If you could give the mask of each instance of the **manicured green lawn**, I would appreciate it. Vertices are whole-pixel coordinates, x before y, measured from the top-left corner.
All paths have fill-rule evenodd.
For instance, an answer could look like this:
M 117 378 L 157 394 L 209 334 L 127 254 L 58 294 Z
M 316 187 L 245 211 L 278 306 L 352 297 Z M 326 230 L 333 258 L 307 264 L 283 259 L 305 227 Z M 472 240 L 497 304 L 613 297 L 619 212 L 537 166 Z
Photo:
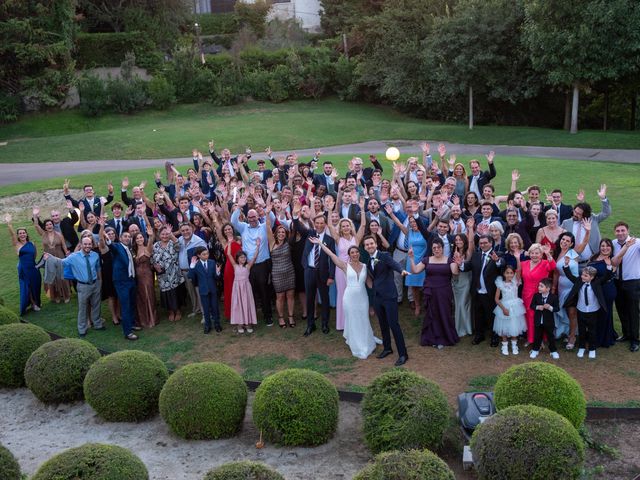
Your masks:
M 173 158 L 187 156 L 193 147 L 204 148 L 207 139 L 214 138 L 218 143 L 238 151 L 245 148 L 248 141 L 255 150 L 271 145 L 275 149 L 308 148 L 383 139 L 431 140 L 473 144 L 502 145 L 528 145 L 640 149 L 640 132 L 623 132 L 580 131 L 576 136 L 560 130 L 521 127 L 479 126 L 470 132 L 465 125 L 433 122 L 410 117 L 387 107 L 328 99 L 319 101 L 298 101 L 279 104 L 252 102 L 226 107 L 217 107 L 207 104 L 181 105 L 164 112 L 150 111 L 131 116 L 111 115 L 95 119 L 83 117 L 78 111 L 26 115 L 18 123 L 0 126 L 0 142 L 8 140 L 8 145 L 0 147 L 0 162 L 28 162 L 117 159 Z

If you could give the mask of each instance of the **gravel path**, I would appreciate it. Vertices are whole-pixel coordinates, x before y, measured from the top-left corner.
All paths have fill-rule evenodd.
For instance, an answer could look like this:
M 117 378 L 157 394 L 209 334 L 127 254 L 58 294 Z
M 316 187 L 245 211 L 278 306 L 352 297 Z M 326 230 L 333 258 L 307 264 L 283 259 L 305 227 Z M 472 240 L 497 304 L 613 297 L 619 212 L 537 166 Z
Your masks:
M 166 159 L 151 159 L 147 160 L 110 160 L 36 163 L 0 163 L 0 186 L 27 181 L 67 176 L 72 174 L 148 168 L 161 168 Z M 495 146 L 445 143 L 449 152 L 463 155 L 474 154 L 482 157 L 488 150 L 494 150 L 497 155 L 521 156 L 578 160 L 599 161 L 640 164 L 640 150 L 604 149 L 571 148 L 557 147 L 505 146 Z M 375 152 L 382 152 L 389 146 L 397 146 L 403 155 L 420 152 L 420 141 L 390 140 L 388 141 L 375 141 L 353 144 L 324 147 L 319 148 L 325 154 L 359 154 L 364 155 Z M 301 157 L 311 156 L 318 148 L 297 150 Z M 191 165 L 191 158 L 169 159 L 179 165 Z M 264 155 L 256 154 L 255 159 Z M 433 145 L 438 141 L 428 141 Z

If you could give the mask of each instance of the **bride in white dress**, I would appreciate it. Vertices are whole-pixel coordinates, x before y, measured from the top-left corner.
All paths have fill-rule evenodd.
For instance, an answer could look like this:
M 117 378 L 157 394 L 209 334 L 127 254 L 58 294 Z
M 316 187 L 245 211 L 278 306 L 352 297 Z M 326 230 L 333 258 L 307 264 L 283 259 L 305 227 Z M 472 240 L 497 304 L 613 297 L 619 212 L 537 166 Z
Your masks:
M 339 269 L 345 272 L 346 278 L 346 287 L 343 298 L 344 328 L 343 335 L 354 357 L 365 359 L 375 350 L 377 343 L 382 343 L 374 336 L 369 317 L 369 303 L 366 289 L 367 269 L 365 265 L 359 261 L 360 251 L 355 245 L 348 248 L 348 262 L 344 262 L 337 256 L 324 244 L 320 244 L 322 248 Z M 308 238 L 312 243 L 318 244 L 319 240 L 315 238 Z

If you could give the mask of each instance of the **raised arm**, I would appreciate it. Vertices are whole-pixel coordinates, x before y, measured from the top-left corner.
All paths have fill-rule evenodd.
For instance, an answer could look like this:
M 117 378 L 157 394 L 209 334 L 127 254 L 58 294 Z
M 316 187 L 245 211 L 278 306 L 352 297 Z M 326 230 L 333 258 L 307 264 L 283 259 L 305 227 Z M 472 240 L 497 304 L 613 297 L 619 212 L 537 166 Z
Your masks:
M 583 239 L 580 244 L 574 246 L 574 250 L 579 254 L 583 252 L 589 242 L 591 232 L 592 220 L 591 218 L 584 218 L 581 223 L 585 230 L 585 234 Z
M 407 254 L 410 261 L 411 271 L 412 273 L 417 274 L 421 273 L 425 268 L 425 264 L 421 262 L 416 265 L 415 263 L 414 254 L 413 248 L 409 248 L 408 252 Z
M 275 239 L 273 234 L 271 218 L 271 205 L 269 204 L 265 210 L 266 214 L 265 222 L 266 226 L 266 230 L 269 250 L 271 250 L 275 244 Z
M 362 195 L 359 201 L 360 213 L 360 225 L 358 230 L 356 233 L 356 243 L 358 246 L 361 242 L 365 232 L 366 228 L 366 214 L 364 206 L 365 206 L 365 199 Z
M 254 255 L 250 262 L 249 262 L 248 266 L 249 270 L 255 263 L 259 253 L 261 241 L 262 240 L 258 237 L 255 242 L 256 247 Z
M 321 243 L 319 237 L 309 237 L 309 241 L 314 244 L 319 244 L 323 250 L 331 259 L 335 265 L 346 273 L 347 264 L 343 261 L 328 247 L 325 244 Z
M 10 214 L 6 214 L 4 218 L 7 225 L 8 230 L 14 247 L 17 246 L 18 242 L 17 237 L 12 225 L 12 217 Z
M 40 219 L 39 217 L 40 211 L 39 207 L 33 207 L 32 212 L 32 220 L 36 231 L 40 236 L 44 236 L 44 231 L 42 227 L 41 229 L 40 223 Z
M 387 214 L 401 231 L 406 235 L 408 234 L 408 228 L 401 222 L 400 221 L 393 211 L 393 207 L 389 204 L 385 204 L 385 210 Z

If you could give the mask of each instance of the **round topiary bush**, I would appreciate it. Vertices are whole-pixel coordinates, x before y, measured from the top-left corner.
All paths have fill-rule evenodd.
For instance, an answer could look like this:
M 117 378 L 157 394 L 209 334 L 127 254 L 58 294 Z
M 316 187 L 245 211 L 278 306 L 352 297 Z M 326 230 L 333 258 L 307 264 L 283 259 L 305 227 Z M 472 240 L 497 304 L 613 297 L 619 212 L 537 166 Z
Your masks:
M 87 372 L 92 364 L 101 357 L 97 348 L 87 341 L 76 339 L 62 339 L 45 343 L 33 352 L 26 364 L 24 372 L 26 385 L 39 400 L 45 403 L 59 403 L 70 402 L 83 399 L 83 383 Z
M 358 472 L 353 478 L 353 480 L 383 480 L 392 479 L 415 480 L 429 479 L 430 480 L 455 480 L 455 476 L 453 472 L 444 461 L 435 454 L 428 450 L 416 450 L 398 451 L 394 451 L 384 452 L 376 455 L 374 461 Z
M 161 416 L 175 434 L 185 439 L 215 439 L 229 437 L 237 433 L 241 426 L 244 418 L 247 400 L 247 388 L 240 375 L 231 368 L 223 364 L 214 362 L 205 362 L 187 365 L 173 373 L 160 393 L 159 404 Z
M 446 397 L 440 387 L 435 383 L 415 373 L 402 369 L 394 369 L 375 378 L 365 393 L 362 406 L 364 425 L 365 442 L 371 451 L 375 453 L 392 450 L 435 448 L 441 443 L 443 434 L 449 422 L 449 409 Z
M 25 385 L 24 374 L 25 365 L 31 354 L 39 347 L 43 344 L 50 341 L 49 335 L 40 327 L 30 324 L 25 324 L 18 323 L 0 326 L 0 387 L 20 387 Z
M 535 405 L 549 409 L 558 413 L 566 418 L 577 428 L 582 425 L 586 416 L 586 400 L 581 385 L 564 370 L 554 365 L 541 362 L 530 362 L 511 367 L 499 377 L 495 386 L 494 395 L 497 411 L 513 405 L 526 404 Z
M 474 462 L 480 479 L 504 478 L 511 480 L 568 480 L 580 478 L 584 458 L 584 444 L 578 432 L 566 418 L 553 411 L 533 405 L 517 405 L 500 411 L 488 419 L 475 430 L 471 442 L 471 446 Z
M 19 323 L 19 318 L 17 314 L 5 307 L 0 304 L 0 325 Z
M 261 463 L 250 461 L 238 461 L 225 464 L 210 471 L 205 475 L 204 480 L 285 480 L 283 476 L 266 465 Z
M 21 476 L 20 467 L 17 461 L 11 452 L 6 448 L 0 444 L 0 479 L 7 480 L 20 480 Z
M 162 361 L 151 353 L 133 350 L 124 350 L 101 358 L 92 365 L 86 375 L 83 388 L 86 401 L 104 420 L 116 422 L 139 421 L 150 417 L 158 412 L 158 398 L 161 390 L 168 377 L 168 370 Z
M 338 395 L 336 387 L 320 373 L 304 369 L 287 369 L 274 374 L 266 378 L 257 389 L 253 405 L 253 421 L 263 433 L 266 439 L 281 445 L 318 445 L 326 442 L 332 437 L 337 427 L 338 419 Z
M 149 476 L 146 467 L 138 457 L 128 450 L 119 446 L 93 443 L 89 443 L 78 447 L 69 449 L 51 458 L 41 466 L 31 480 L 75 480 L 79 479 L 88 480 L 148 480 Z

